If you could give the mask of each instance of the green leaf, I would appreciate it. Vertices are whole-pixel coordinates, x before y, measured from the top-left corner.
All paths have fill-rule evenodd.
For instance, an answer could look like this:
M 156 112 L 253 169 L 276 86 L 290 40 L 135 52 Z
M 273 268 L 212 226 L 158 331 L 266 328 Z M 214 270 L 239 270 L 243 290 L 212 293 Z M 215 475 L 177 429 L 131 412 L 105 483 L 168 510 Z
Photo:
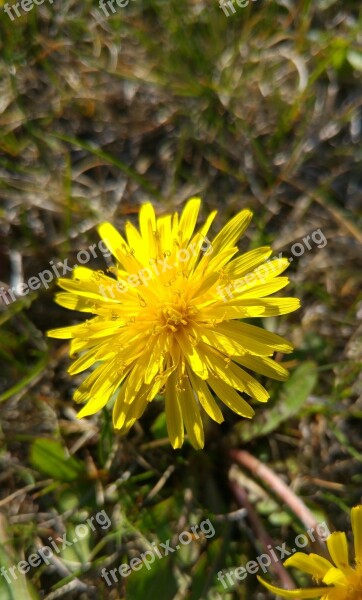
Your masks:
M 290 525 L 292 522 L 292 518 L 290 514 L 284 511 L 277 511 L 269 515 L 269 520 L 272 525 L 280 527 L 287 525 Z
M 311 393 L 317 381 L 317 372 L 315 363 L 310 361 L 302 364 L 293 372 L 289 380 L 285 383 L 279 400 L 274 407 L 269 410 L 259 411 L 258 415 L 252 422 L 248 423 L 244 421 L 238 425 L 241 438 L 244 442 L 249 441 L 258 437 L 267 435 L 279 427 L 281 423 L 291 418 L 299 413 L 308 397 Z
M 127 598 L 132 598 L 132 600 L 144 600 L 144 598 L 162 598 L 162 600 L 173 600 L 178 590 L 177 582 L 172 570 L 172 561 L 168 558 L 164 558 L 160 559 L 155 556 L 155 561 L 147 567 L 143 563 L 141 569 L 136 572 L 131 571 L 131 573 L 128 577 L 126 582 Z
M 34 467 L 43 473 L 52 477 L 60 481 L 70 482 L 75 480 L 85 473 L 85 469 L 84 464 L 72 457 L 68 456 L 65 448 L 57 441 L 45 438 L 37 438 L 32 445 L 30 455 L 30 459 Z
M 155 439 L 160 439 L 166 437 L 167 437 L 167 429 L 166 416 L 164 412 L 162 412 L 155 420 L 151 427 L 151 430 Z
M 359 71 L 362 71 L 362 53 L 361 51 L 353 50 L 353 49 L 348 51 L 347 55 L 347 59 L 351 66 L 355 69 Z
M 66 539 L 72 543 L 72 546 L 68 546 L 61 551 L 61 555 L 64 560 L 68 561 L 68 565 L 72 571 L 73 570 L 87 564 L 90 560 L 90 551 L 91 535 L 92 531 L 87 524 L 82 523 L 77 533 L 76 526 L 70 524 L 67 528 L 67 532 Z
M 153 506 L 147 507 L 147 509 L 140 514 L 136 522 L 136 527 L 141 531 L 150 531 L 155 533 L 160 540 L 166 539 L 172 536 L 172 530 L 170 524 L 172 520 L 177 518 L 177 511 L 179 510 L 178 497 L 176 496 L 171 496 L 171 497 L 163 500 Z
M 222 600 L 226 598 L 225 593 L 225 589 L 217 578 L 217 573 L 220 569 L 220 564 L 224 564 L 225 556 L 230 556 L 230 542 L 229 535 L 224 532 L 224 536 L 209 543 L 196 562 L 191 572 L 192 578 L 190 593 L 188 600 L 210 599 L 217 600 Z M 220 595 L 218 590 L 222 591 L 224 595 Z
M 0 514 L 0 566 L 6 569 L 0 578 L 0 600 L 39 600 L 39 597 L 29 581 L 27 581 L 26 576 L 17 569 L 14 571 L 16 578 L 9 572 L 9 568 L 18 566 L 19 561 L 19 557 L 15 555 L 11 547 L 8 535 L 7 526 L 4 515 Z
M 31 383 L 45 368 L 48 362 L 49 358 L 47 354 L 44 354 L 40 360 L 30 369 L 26 376 L 13 386 L 0 395 L 0 402 L 3 402 L 15 394 L 19 393 L 20 391 Z

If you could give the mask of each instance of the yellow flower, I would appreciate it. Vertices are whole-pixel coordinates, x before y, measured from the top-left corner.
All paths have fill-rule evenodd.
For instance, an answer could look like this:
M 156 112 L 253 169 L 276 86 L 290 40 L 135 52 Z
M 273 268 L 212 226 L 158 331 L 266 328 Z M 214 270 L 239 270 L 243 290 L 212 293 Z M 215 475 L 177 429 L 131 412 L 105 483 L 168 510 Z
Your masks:
M 268 247 L 257 248 L 233 259 L 238 250 L 236 242 L 246 229 L 252 217 L 250 210 L 243 210 L 228 222 L 211 243 L 206 236 L 217 211 L 212 212 L 198 232 L 194 233 L 201 201 L 193 197 L 186 205 L 180 218 L 177 213 L 156 218 L 152 204 L 141 206 L 139 218 L 140 232 L 128 221 L 125 226 L 127 242 L 110 223 L 103 223 L 98 230 L 106 245 L 116 260 L 116 266 L 109 269 L 113 277 L 84 267 L 75 267 L 72 279 L 58 279 L 59 286 L 68 292 L 58 294 L 56 300 L 63 307 L 97 315 L 81 324 L 52 330 L 47 335 L 57 338 L 72 338 L 70 355 L 81 353 L 69 369 L 69 373 L 75 374 L 95 366 L 74 395 L 75 402 L 88 402 L 77 416 L 82 417 L 96 413 L 104 406 L 121 385 L 113 410 L 113 426 L 124 434 L 140 418 L 149 402 L 160 392 L 165 393 L 165 408 L 169 437 L 174 448 L 182 447 L 185 427 L 192 445 L 196 448 L 203 448 L 204 438 L 200 407 L 218 423 L 223 422 L 223 416 L 212 392 L 228 407 L 241 416 L 251 418 L 255 411 L 238 392 L 242 392 L 263 403 L 270 397 L 264 387 L 249 374 L 249 370 L 280 380 L 287 379 L 288 373 L 285 368 L 271 358 L 274 352 L 292 352 L 292 345 L 279 336 L 238 320 L 242 318 L 275 316 L 288 313 L 300 307 L 296 298 L 265 298 L 288 284 L 288 278 L 276 277 L 288 267 L 290 261 L 282 258 L 273 260 L 263 265 L 273 251 Z
M 284 565 L 298 568 L 303 571 L 313 576 L 317 583 L 323 582 L 326 586 L 305 589 L 287 590 L 281 589 L 268 583 L 258 576 L 259 581 L 272 592 L 284 598 L 310 598 L 324 600 L 362 600 L 362 504 L 351 509 L 351 521 L 354 538 L 355 560 L 353 567 L 349 565 L 348 548 L 346 535 L 342 532 L 333 532 L 327 539 L 327 546 L 332 562 L 316 554 L 306 554 L 299 552 L 286 560 Z

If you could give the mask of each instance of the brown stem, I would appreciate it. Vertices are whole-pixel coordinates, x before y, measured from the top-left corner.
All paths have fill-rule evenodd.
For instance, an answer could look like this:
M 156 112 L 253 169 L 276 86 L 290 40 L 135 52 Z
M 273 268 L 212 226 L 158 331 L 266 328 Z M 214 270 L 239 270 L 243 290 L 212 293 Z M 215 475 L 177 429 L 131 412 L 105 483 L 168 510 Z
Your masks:
M 282 563 L 276 562 L 271 552 L 271 551 L 275 545 L 274 541 L 263 527 L 262 523 L 248 498 L 247 492 L 235 481 L 231 481 L 230 486 L 236 500 L 240 506 L 244 507 L 247 511 L 247 517 L 250 522 L 256 538 L 261 542 L 265 553 L 269 555 L 271 562 L 271 568 L 278 577 L 283 586 L 290 589 L 295 588 L 294 581 L 284 567 Z
M 292 491 L 288 485 L 283 482 L 277 474 L 251 454 L 244 450 L 230 450 L 230 457 L 241 466 L 246 467 L 266 483 L 291 509 L 308 529 L 316 530 L 318 523 L 312 513 L 298 496 Z M 319 551 L 325 554 L 326 552 L 324 541 L 316 537 L 314 544 L 319 547 Z

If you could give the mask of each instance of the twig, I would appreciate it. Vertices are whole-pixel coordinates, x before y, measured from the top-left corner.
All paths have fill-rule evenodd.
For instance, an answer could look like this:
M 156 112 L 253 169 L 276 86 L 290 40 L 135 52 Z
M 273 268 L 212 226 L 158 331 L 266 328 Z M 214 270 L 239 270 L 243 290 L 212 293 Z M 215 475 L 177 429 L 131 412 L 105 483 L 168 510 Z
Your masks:
M 316 529 L 318 523 L 312 513 L 299 497 L 283 482 L 275 472 L 261 462 L 255 457 L 244 450 L 230 450 L 230 457 L 237 462 L 240 466 L 246 467 L 266 483 L 290 508 L 297 516 L 307 529 Z M 315 544 L 319 546 L 320 550 L 325 554 L 325 545 L 320 539 L 316 539 Z
M 283 564 L 275 561 L 271 551 L 275 545 L 274 541 L 268 534 L 264 528 L 257 514 L 252 505 L 249 501 L 247 493 L 236 481 L 230 481 L 230 486 L 235 498 L 240 506 L 245 508 L 250 522 L 256 538 L 260 541 L 266 554 L 270 555 L 271 563 L 271 567 L 279 578 L 284 587 L 291 589 L 291 588 L 295 587 L 294 582 L 284 567 Z

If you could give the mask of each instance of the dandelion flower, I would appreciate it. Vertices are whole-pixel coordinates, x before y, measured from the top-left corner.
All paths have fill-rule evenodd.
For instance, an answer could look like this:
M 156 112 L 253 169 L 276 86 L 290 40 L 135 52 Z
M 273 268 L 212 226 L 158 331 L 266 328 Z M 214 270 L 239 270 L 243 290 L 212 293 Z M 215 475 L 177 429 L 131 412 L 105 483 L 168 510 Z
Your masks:
M 257 248 L 235 258 L 238 251 L 236 243 L 247 227 L 252 217 L 250 210 L 243 210 L 231 219 L 210 243 L 207 234 L 217 212 L 212 212 L 198 232 L 194 233 L 201 201 L 193 197 L 186 205 L 180 217 L 177 213 L 157 218 L 150 202 L 141 207 L 139 217 L 139 231 L 128 221 L 125 226 L 126 239 L 109 223 L 102 223 L 97 230 L 117 263 L 108 269 L 110 275 L 84 267 L 75 267 L 71 279 L 59 278 L 58 285 L 66 291 L 57 294 L 56 302 L 69 309 L 90 313 L 95 316 L 81 324 L 49 331 L 48 336 L 64 339 L 71 338 L 70 356 L 78 355 L 68 372 L 74 374 L 93 368 L 75 393 L 74 401 L 86 403 L 78 417 L 91 415 L 102 409 L 117 391 L 112 415 L 114 427 L 125 434 L 157 394 L 164 393 L 168 435 L 174 448 L 182 447 L 185 428 L 191 444 L 198 449 L 204 446 L 204 435 L 200 409 L 204 409 L 209 416 L 219 424 L 224 417 L 214 396 L 240 416 L 251 418 L 255 411 L 238 392 L 265 403 L 269 396 L 266 390 L 248 371 L 252 371 L 280 380 L 287 379 L 288 371 L 271 357 L 275 351 L 286 353 L 293 351 L 291 344 L 278 335 L 239 320 L 285 314 L 298 309 L 299 301 L 294 298 L 268 298 L 288 284 L 288 277 L 277 277 L 289 266 L 289 260 L 281 258 L 266 262 L 273 251 L 268 247 Z
M 354 565 L 350 566 L 349 562 L 347 538 L 345 532 L 334 532 L 326 539 L 331 561 L 312 553 L 307 555 L 299 551 L 284 562 L 285 566 L 295 567 L 311 575 L 317 583 L 324 583 L 324 586 L 305 589 L 287 590 L 281 589 L 268 583 L 258 576 L 259 581 L 272 592 L 284 598 L 310 598 L 324 600 L 362 600 L 362 504 L 351 509 L 351 520 L 354 539 L 355 560 Z

